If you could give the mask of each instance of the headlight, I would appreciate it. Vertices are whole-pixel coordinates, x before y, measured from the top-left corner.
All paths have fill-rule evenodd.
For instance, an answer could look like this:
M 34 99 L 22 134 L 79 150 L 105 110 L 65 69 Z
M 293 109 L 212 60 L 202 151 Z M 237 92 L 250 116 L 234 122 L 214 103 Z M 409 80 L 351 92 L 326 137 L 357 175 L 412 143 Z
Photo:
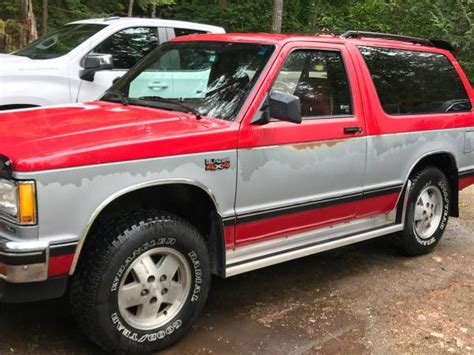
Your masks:
M 5 214 L 13 218 L 21 224 L 36 224 L 36 198 L 35 183 L 31 181 L 25 181 L 13 182 L 4 179 L 0 179 L 0 214 Z
M 16 184 L 12 182 L 2 179 L 0 179 L 0 212 L 2 212 L 13 217 L 18 217 L 18 188 Z

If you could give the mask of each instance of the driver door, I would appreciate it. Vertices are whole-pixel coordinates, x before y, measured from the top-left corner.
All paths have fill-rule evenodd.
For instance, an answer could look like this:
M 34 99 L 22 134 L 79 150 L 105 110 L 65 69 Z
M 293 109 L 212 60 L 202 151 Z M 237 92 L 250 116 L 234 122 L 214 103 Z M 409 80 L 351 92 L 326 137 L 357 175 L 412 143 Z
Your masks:
M 355 72 L 345 46 L 314 43 L 295 43 L 286 47 L 283 54 L 286 59 L 274 79 L 272 90 L 285 92 L 300 97 L 303 122 L 298 124 L 273 120 L 266 125 L 254 125 L 244 121 L 241 131 L 238 155 L 238 173 L 236 203 L 237 224 L 236 229 L 236 246 L 274 238 L 290 236 L 327 225 L 340 223 L 355 218 L 356 207 L 362 193 L 366 154 L 365 126 L 361 103 L 357 95 L 350 94 L 359 90 L 355 78 Z

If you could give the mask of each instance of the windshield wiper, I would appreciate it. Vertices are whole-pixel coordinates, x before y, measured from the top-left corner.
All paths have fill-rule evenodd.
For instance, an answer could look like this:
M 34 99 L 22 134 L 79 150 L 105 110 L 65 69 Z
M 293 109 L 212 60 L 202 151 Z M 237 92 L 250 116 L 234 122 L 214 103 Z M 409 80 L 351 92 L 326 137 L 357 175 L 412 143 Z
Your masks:
M 106 90 L 103 97 L 110 95 L 117 97 L 121 102 L 124 106 L 128 106 L 129 102 L 127 97 L 120 91 L 116 90 Z
M 186 112 L 187 113 L 191 113 L 195 115 L 196 119 L 200 120 L 202 118 L 202 114 L 196 109 L 187 105 L 183 104 L 183 103 L 168 99 L 158 96 L 143 96 L 138 98 L 138 100 L 148 101 L 159 102 L 171 105 L 180 108 Z

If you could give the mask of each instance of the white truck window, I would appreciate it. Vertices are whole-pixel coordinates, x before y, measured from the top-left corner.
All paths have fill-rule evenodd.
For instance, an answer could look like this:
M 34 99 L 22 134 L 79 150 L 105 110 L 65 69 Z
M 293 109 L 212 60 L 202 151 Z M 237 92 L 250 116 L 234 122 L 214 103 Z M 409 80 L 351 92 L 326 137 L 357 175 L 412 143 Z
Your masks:
M 112 35 L 95 48 L 92 53 L 97 54 L 111 54 L 113 58 L 114 69 L 129 69 L 145 56 L 159 45 L 158 31 L 158 27 L 135 27 L 124 29 Z
M 39 39 L 13 54 L 27 57 L 31 59 L 52 59 L 60 57 L 68 53 L 92 36 L 103 29 L 107 25 L 93 24 L 70 24 L 72 25 L 67 25 L 58 30 L 51 33 L 46 36 Z

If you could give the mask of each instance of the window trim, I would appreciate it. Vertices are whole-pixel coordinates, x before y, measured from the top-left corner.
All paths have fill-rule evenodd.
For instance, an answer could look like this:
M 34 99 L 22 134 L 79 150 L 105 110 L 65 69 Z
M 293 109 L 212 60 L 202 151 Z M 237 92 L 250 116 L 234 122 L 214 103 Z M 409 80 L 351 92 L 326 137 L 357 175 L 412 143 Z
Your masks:
M 271 93 L 274 85 L 280 73 L 283 66 L 288 58 L 296 51 L 302 51 L 300 50 L 308 51 L 331 52 L 335 52 L 339 53 L 341 57 L 344 70 L 346 75 L 349 92 L 349 98 L 351 106 L 351 114 L 326 115 L 316 116 L 303 116 L 302 119 L 303 121 L 310 120 L 326 120 L 342 118 L 352 118 L 356 117 L 353 97 L 352 88 L 352 83 L 349 74 L 344 54 L 342 50 L 338 48 L 333 48 L 299 47 L 295 47 L 290 50 L 287 54 L 284 61 L 281 64 L 271 84 L 267 95 Z
M 436 51 L 432 51 L 416 49 L 411 49 L 396 47 L 391 47 L 368 45 L 356 45 L 357 49 L 367 70 L 376 95 L 377 95 L 377 101 L 382 113 L 388 117 L 393 119 L 414 117 L 431 115 L 441 116 L 449 114 L 461 114 L 470 113 L 474 111 L 474 105 L 463 81 L 461 78 L 460 74 L 449 57 L 444 53 Z M 451 66 L 455 73 L 466 95 L 467 99 L 471 105 L 471 109 L 467 111 L 453 112 L 434 112 L 412 113 L 398 113 L 400 114 L 386 112 L 380 98 L 378 90 L 372 77 L 372 73 L 362 52 L 360 47 L 366 47 L 370 48 L 397 51 L 404 51 L 418 53 L 426 53 L 430 54 L 443 56 L 448 62 Z

